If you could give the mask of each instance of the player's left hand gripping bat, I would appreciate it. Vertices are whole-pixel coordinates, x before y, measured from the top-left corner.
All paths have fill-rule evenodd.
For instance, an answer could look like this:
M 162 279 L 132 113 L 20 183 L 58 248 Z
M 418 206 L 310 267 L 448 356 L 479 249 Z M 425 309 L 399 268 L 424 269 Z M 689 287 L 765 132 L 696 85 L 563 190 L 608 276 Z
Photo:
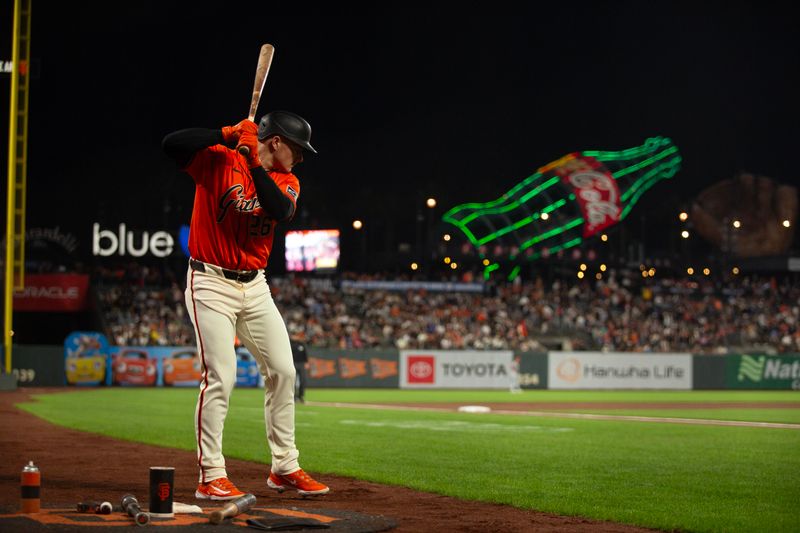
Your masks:
M 253 89 L 248 119 L 254 121 L 255 115 L 272 61 L 274 53 L 274 47 L 270 44 L 263 44 L 260 51 Z M 249 155 L 249 148 L 246 146 L 238 146 L 238 152 L 244 155 Z

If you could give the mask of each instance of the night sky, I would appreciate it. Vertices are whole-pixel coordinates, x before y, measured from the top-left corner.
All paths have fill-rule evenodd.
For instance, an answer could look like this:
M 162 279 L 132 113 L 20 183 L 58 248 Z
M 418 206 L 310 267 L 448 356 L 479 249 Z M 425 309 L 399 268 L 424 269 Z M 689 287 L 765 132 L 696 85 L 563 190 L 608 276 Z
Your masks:
M 352 218 L 362 218 L 370 230 L 370 248 L 379 251 L 413 240 L 416 209 L 430 195 L 440 200 L 436 215 L 461 202 L 493 200 L 538 167 L 574 150 L 617 150 L 636 146 L 652 135 L 670 136 L 683 154 L 683 168 L 671 182 L 660 183 L 645 196 L 628 221 L 648 213 L 648 238 L 664 238 L 667 222 L 704 187 L 744 169 L 795 184 L 798 140 L 800 49 L 796 18 L 774 6 L 744 3 L 681 4 L 630 2 L 502 9 L 489 3 L 447 11 L 382 8 L 371 11 L 340 9 L 329 15 L 309 8 L 294 13 L 274 11 L 272 2 L 221 3 L 215 10 L 159 0 L 89 6 L 71 2 L 34 4 L 31 54 L 39 69 L 30 94 L 29 226 L 59 225 L 84 235 L 95 221 L 112 227 L 122 222 L 151 229 L 174 228 L 189 221 L 194 184 L 160 150 L 161 138 L 174 129 L 231 125 L 246 117 L 259 47 L 267 41 L 277 49 L 258 114 L 285 108 L 306 117 L 314 129 L 312 142 L 320 152 L 295 169 L 302 182 L 300 211 L 291 228 L 338 227 L 345 230 L 345 248 Z M 2 4 L 2 59 L 10 58 L 10 2 Z M 8 77 L 1 84 L 3 140 L 7 130 Z

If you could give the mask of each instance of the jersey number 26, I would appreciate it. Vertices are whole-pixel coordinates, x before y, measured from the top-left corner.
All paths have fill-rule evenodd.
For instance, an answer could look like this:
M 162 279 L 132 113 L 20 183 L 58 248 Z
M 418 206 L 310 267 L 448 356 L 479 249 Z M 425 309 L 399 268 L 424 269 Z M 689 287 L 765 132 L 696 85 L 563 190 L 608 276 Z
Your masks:
M 263 216 L 252 215 L 250 219 L 249 228 L 249 234 L 252 236 L 263 237 L 269 235 L 272 228 L 272 223 L 267 217 Z

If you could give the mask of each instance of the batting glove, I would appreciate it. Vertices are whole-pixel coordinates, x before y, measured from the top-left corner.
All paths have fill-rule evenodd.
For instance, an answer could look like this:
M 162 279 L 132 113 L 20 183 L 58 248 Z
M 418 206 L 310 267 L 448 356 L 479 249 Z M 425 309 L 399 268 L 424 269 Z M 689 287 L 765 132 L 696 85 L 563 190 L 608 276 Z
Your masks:
M 245 146 L 249 149 L 249 153 L 246 156 L 248 168 L 262 167 L 262 165 L 258 156 L 258 141 L 256 133 L 248 131 L 243 131 L 240 136 L 237 148 L 241 146 Z
M 229 146 L 234 146 L 238 143 L 242 133 L 248 131 L 253 133 L 257 133 L 257 126 L 253 121 L 246 119 L 233 126 L 226 126 L 222 128 L 222 133 L 225 144 Z

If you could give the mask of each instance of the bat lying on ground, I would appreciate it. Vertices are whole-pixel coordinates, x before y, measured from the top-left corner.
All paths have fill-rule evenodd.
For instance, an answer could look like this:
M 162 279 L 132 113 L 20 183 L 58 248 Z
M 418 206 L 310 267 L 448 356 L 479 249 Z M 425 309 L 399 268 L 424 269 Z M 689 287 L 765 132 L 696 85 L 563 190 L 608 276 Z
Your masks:
M 127 494 L 122 499 L 121 506 L 123 511 L 133 518 L 135 522 L 138 526 L 146 526 L 150 521 L 150 516 L 147 512 L 143 512 L 136 497 L 131 494 Z
M 252 494 L 246 494 L 234 500 L 233 500 L 227 504 L 220 510 L 212 512 L 209 519 L 211 524 L 221 524 L 225 518 L 230 518 L 249 510 L 256 504 L 256 497 Z
M 87 502 L 79 502 L 77 505 L 77 511 L 83 513 L 110 514 L 112 510 L 112 506 L 110 502 L 105 501 L 101 502 L 97 501 L 91 501 Z

